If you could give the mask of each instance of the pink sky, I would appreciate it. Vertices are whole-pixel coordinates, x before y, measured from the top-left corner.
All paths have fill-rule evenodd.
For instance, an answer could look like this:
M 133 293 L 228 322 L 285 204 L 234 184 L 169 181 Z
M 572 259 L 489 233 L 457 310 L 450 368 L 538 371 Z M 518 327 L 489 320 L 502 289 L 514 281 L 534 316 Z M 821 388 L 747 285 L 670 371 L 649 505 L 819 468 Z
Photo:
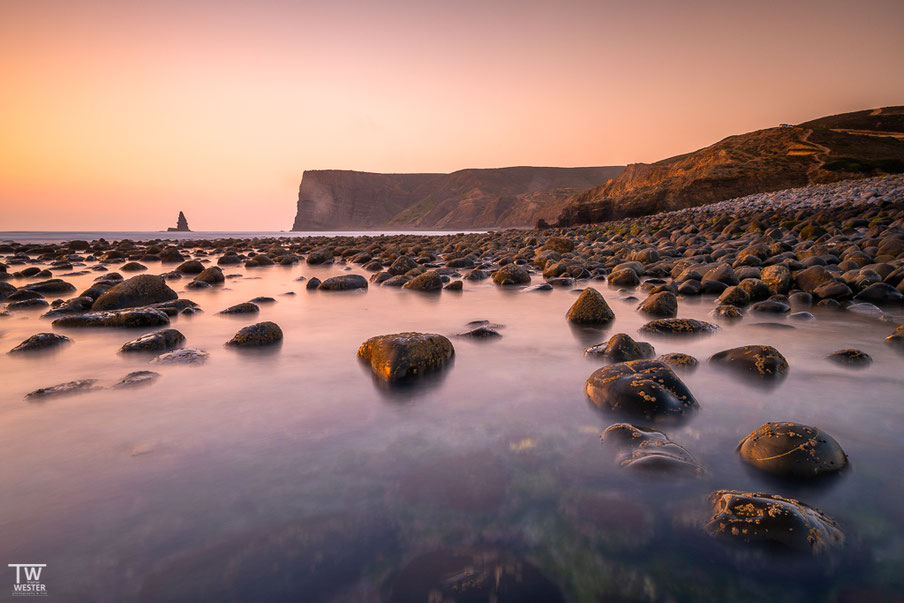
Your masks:
M 360 0 L 309 2 L 7 0 L 0 5 L 0 230 L 157 230 L 173 224 L 180 208 L 194 230 L 277 230 L 291 227 L 302 170 L 334 168 L 389 172 L 445 172 L 463 168 L 520 165 L 587 166 L 653 161 L 705 146 L 731 134 L 863 108 L 903 104 L 904 3 L 899 0 L 763 2 L 675 2 L 671 0 L 620 2 L 376 2 Z

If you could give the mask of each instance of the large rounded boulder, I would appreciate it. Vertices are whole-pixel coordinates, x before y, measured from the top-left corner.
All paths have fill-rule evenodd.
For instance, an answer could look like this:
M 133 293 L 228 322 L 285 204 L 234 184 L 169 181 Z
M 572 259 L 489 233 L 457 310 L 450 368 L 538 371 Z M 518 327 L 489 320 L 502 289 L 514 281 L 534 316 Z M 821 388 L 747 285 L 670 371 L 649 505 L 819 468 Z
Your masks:
M 361 289 L 367 289 L 368 285 L 367 279 L 361 275 L 353 274 L 336 276 L 327 279 L 318 286 L 318 290 L 333 291 L 337 291 Z
M 139 307 L 177 299 L 179 295 L 166 284 L 164 277 L 150 275 L 139 275 L 124 281 L 112 287 L 98 297 L 93 304 L 91 310 L 96 311 L 115 310 L 127 308 Z
M 815 555 L 823 554 L 840 547 L 844 542 L 844 534 L 833 520 L 822 512 L 796 500 L 780 496 L 761 493 L 748 493 L 731 490 L 721 490 L 710 494 L 710 500 L 713 505 L 713 516 L 705 526 L 706 531 L 717 537 L 740 541 L 746 544 L 781 547 L 794 552 Z
M 588 287 L 582 291 L 580 295 L 568 311 L 566 315 L 567 320 L 573 323 L 581 325 L 603 325 L 608 323 L 616 317 L 601 293 L 592 287 Z
M 810 478 L 837 472 L 847 466 L 848 462 L 847 456 L 834 438 L 817 428 L 790 422 L 770 422 L 764 424 L 744 438 L 739 444 L 737 450 L 743 460 L 752 466 L 774 475 L 792 478 Z
M 360 359 L 369 364 L 374 375 L 385 382 L 392 383 L 408 381 L 443 368 L 453 357 L 454 349 L 450 340 L 443 335 L 427 333 L 405 332 L 401 333 L 378 336 L 369 339 L 360 346 L 358 353 Z
M 509 264 L 496 271 L 493 275 L 493 281 L 498 285 L 513 285 L 528 284 L 532 281 L 529 271 L 522 266 L 514 264 Z
M 783 377 L 789 371 L 789 364 L 782 354 L 774 347 L 765 345 L 749 345 L 722 351 L 715 354 L 709 359 L 711 363 L 731 370 L 744 375 L 767 380 L 772 380 Z
M 585 391 L 590 400 L 598 407 L 623 413 L 627 415 L 652 420 L 659 418 L 678 417 L 690 413 L 700 406 L 687 387 L 670 368 L 661 362 L 649 360 L 635 360 L 605 367 L 597 370 L 585 382 Z

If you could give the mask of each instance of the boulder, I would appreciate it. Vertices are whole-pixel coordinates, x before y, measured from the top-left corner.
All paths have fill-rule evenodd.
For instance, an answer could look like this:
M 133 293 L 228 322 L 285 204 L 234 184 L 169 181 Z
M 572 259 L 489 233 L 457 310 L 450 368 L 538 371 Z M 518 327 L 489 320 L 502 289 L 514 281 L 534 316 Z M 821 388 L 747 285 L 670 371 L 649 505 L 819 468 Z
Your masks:
M 764 424 L 740 441 L 737 450 L 743 460 L 750 465 L 760 470 L 777 476 L 791 478 L 812 478 L 836 472 L 845 468 L 848 463 L 847 456 L 834 438 L 817 428 L 790 422 L 770 422 Z
M 368 289 L 368 284 L 367 279 L 361 275 L 353 274 L 336 276 L 327 279 L 318 285 L 318 290 L 331 291 L 337 291 L 361 289 Z
M 420 291 L 438 291 L 442 289 L 444 284 L 441 276 L 435 271 L 428 271 L 414 278 L 403 285 L 402 288 Z
M 124 344 L 119 351 L 124 352 L 160 352 L 172 349 L 183 345 L 185 341 L 184 335 L 179 331 L 175 329 L 165 329 L 160 331 L 147 334 L 132 340 Z
M 585 391 L 590 400 L 599 407 L 650 420 L 662 417 L 679 417 L 697 409 L 699 405 L 691 392 L 669 367 L 660 362 L 648 360 L 636 360 L 604 367 L 594 372 L 585 382 Z
M 498 285 L 515 285 L 528 284 L 532 281 L 529 271 L 522 266 L 514 264 L 509 264 L 496 271 L 493 275 L 493 281 Z
M 29 400 L 38 400 L 46 398 L 88 392 L 99 388 L 95 386 L 97 379 L 84 379 L 82 380 L 76 380 L 62 383 L 52 386 L 38 389 L 26 394 L 25 398 Z
M 169 317 L 162 311 L 149 308 L 135 308 L 131 309 L 102 312 L 92 312 L 87 314 L 64 316 L 53 321 L 52 325 L 56 327 L 105 327 L 142 328 L 164 326 L 169 324 Z
M 678 303 L 677 297 L 673 293 L 666 291 L 657 292 L 652 294 L 638 306 L 638 310 L 642 313 L 652 316 L 662 318 L 672 318 L 677 315 Z
M 766 380 L 772 380 L 783 377 L 788 371 L 789 365 L 787 361 L 778 350 L 771 346 L 763 345 L 749 345 L 722 351 L 715 354 L 709 359 L 711 363 L 721 366 L 742 374 Z
M 618 423 L 608 427 L 600 436 L 603 443 L 616 449 L 615 461 L 618 466 L 634 471 L 659 475 L 664 474 L 692 477 L 704 476 L 705 470 L 686 449 L 672 441 L 662 432 L 625 423 Z
M 578 325 L 603 325 L 608 323 L 616 317 L 601 293 L 592 287 L 588 287 L 582 291 L 578 298 L 569 309 L 566 315 L 567 320 Z
M 359 347 L 358 354 L 360 359 L 369 364 L 374 375 L 385 382 L 394 383 L 407 381 L 441 369 L 451 360 L 454 354 L 454 349 L 449 339 L 441 335 L 426 333 L 406 332 L 402 333 L 385 335 L 370 338 Z
M 94 302 L 91 309 L 95 311 L 118 310 L 126 308 L 132 308 L 177 299 L 178 295 L 166 283 L 162 277 L 151 275 L 139 275 L 119 283 L 100 295 Z
M 646 333 L 661 335 L 688 335 L 708 333 L 712 333 L 719 330 L 719 327 L 710 323 L 701 320 L 689 319 L 666 318 L 651 321 L 642 326 L 640 330 Z
M 11 353 L 16 353 L 40 351 L 58 347 L 72 342 L 71 338 L 53 333 L 39 333 L 29 337 L 8 352 Z
M 651 344 L 644 342 L 638 342 L 634 340 L 628 335 L 623 333 L 619 333 L 614 335 L 605 343 L 598 344 L 585 349 L 585 355 L 592 356 L 602 357 L 613 362 L 621 362 L 652 358 L 655 354 L 655 350 Z
M 239 347 L 255 347 L 272 345 L 281 342 L 283 338 L 283 333 L 277 323 L 266 321 L 247 326 L 239 330 L 232 339 L 227 342 L 227 345 Z

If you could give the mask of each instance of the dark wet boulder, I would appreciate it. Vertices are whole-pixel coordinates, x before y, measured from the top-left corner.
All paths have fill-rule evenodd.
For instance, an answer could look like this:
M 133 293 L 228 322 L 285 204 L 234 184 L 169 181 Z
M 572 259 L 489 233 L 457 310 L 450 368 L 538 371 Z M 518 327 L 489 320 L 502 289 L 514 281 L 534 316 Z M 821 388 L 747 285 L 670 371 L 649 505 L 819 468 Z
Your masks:
M 179 347 L 185 343 L 185 337 L 181 332 L 175 329 L 167 329 L 147 334 L 132 340 L 124 344 L 119 351 L 123 352 L 160 352 Z
M 607 324 L 616 317 L 601 293 L 592 287 L 588 287 L 582 291 L 578 298 L 569 309 L 566 315 L 567 320 L 578 325 L 602 325 Z
M 459 337 L 467 337 L 477 339 L 494 339 L 503 337 L 494 327 L 495 326 L 482 325 L 480 326 L 476 326 L 457 335 Z
M 147 266 L 144 265 L 137 262 L 129 262 L 118 268 L 124 272 L 135 272 L 147 270 Z
M 782 377 L 789 371 L 789 364 L 782 354 L 772 346 L 762 345 L 748 345 L 718 352 L 709 359 L 711 363 L 721 366 L 745 375 L 770 380 Z
M 171 317 L 176 315 L 185 310 L 191 308 L 197 308 L 197 304 L 189 299 L 183 298 L 149 305 L 148 308 L 158 309 Z
M 672 292 L 666 291 L 662 291 L 652 294 L 637 307 L 641 313 L 660 318 L 672 318 L 677 315 L 678 305 L 677 297 Z
M 260 308 L 255 304 L 251 302 L 245 302 L 228 307 L 218 313 L 220 314 L 228 315 L 237 314 L 256 314 L 260 312 Z
M 49 303 L 43 299 L 35 298 L 9 302 L 6 306 L 6 310 L 11 311 L 34 310 L 40 310 L 49 307 Z
M 203 350 L 191 348 L 185 348 L 172 351 L 166 352 L 157 356 L 151 360 L 151 364 L 172 365 L 198 366 L 206 362 L 209 357 L 209 353 Z
M 219 266 L 210 266 L 201 271 L 193 280 L 196 282 L 203 282 L 211 285 L 220 284 L 225 282 L 225 277 L 222 270 Z
M 755 303 L 750 307 L 750 311 L 759 313 L 782 314 L 790 313 L 791 307 L 787 304 L 781 302 L 770 300 L 766 300 Z
M 200 274 L 205 269 L 203 264 L 197 260 L 191 260 L 184 262 L 177 267 L 176 266 L 176 271 L 186 274 Z
M 318 290 L 331 291 L 339 291 L 361 289 L 367 289 L 368 283 L 366 278 L 360 275 L 354 274 L 335 276 L 327 279 L 318 286 Z
M 396 334 L 384 335 L 370 338 L 359 347 L 358 356 L 361 360 L 369 364 L 374 375 L 385 382 L 393 383 L 410 380 L 441 369 L 451 360 L 454 354 L 454 348 L 448 338 L 438 334 L 406 332 Z
M 238 331 L 232 339 L 227 342 L 227 345 L 242 347 L 255 347 L 272 345 L 281 342 L 283 338 L 283 332 L 277 324 L 269 321 L 259 323 L 244 327 Z
M 72 284 L 60 279 L 51 279 L 43 281 L 29 284 L 22 287 L 26 289 L 44 294 L 61 294 L 70 293 L 76 290 Z
M 95 300 L 87 296 L 81 296 L 66 300 L 41 316 L 44 318 L 55 318 L 61 316 L 86 312 L 90 310 Z
M 719 330 L 719 327 L 710 323 L 704 321 L 692 319 L 664 318 L 666 319 L 659 319 L 649 322 L 642 326 L 640 330 L 645 333 L 661 335 L 690 335 L 697 334 L 712 333 Z
M 665 474 L 694 477 L 702 476 L 706 471 L 686 449 L 672 441 L 662 432 L 625 423 L 617 423 L 607 428 L 601 435 L 603 444 L 616 449 L 615 461 L 618 466 L 635 471 L 659 475 Z
M 509 264 L 496 271 L 493 275 L 493 281 L 498 285 L 515 285 L 528 284 L 532 281 L 529 271 L 522 266 L 514 264 Z
M 124 281 L 114 286 L 99 296 L 92 306 L 93 311 L 115 310 L 138 307 L 161 302 L 177 299 L 178 295 L 166 283 L 162 277 L 151 275 L 139 275 Z
M 8 352 L 11 353 L 19 353 L 40 351 L 58 347 L 73 342 L 70 338 L 65 336 L 53 333 L 39 333 L 29 337 Z
M 464 279 L 474 281 L 484 280 L 490 276 L 484 271 L 476 268 L 471 270 L 465 274 Z
M 240 264 L 243 259 L 234 253 L 227 253 L 218 258 L 217 263 L 219 265 L 233 265 Z
M 566 601 L 558 587 L 546 577 L 531 563 L 511 553 L 488 549 L 483 550 L 437 551 L 421 554 L 410 561 L 395 575 L 387 599 L 387 603 L 446 602 L 476 603 L 481 602 L 506 603 L 559 603 Z
M 848 366 L 863 367 L 872 363 L 872 359 L 870 355 L 858 349 L 841 349 L 830 354 L 826 357 L 832 361 L 839 364 Z
M 885 283 L 875 283 L 870 285 L 853 297 L 853 300 L 859 302 L 867 302 L 880 305 L 897 304 L 904 302 L 904 295 L 894 287 Z
M 681 283 L 678 287 L 677 292 L 682 295 L 687 296 L 695 296 L 700 294 L 702 290 L 702 283 L 697 280 L 688 280 Z
M 112 386 L 116 389 L 121 389 L 145 386 L 149 385 L 156 381 L 160 376 L 160 374 L 153 371 L 142 370 L 129 373 Z
M 419 265 L 410 257 L 403 255 L 395 259 L 391 265 L 387 268 L 387 272 L 394 276 L 403 275 L 414 269 L 418 268 Z
M 6 299 L 9 295 L 18 290 L 16 287 L 8 283 L 4 282 L 0 282 L 0 300 Z M 4 273 L 0 272 L 0 274 L 6 274 Z
M 604 367 L 594 372 L 585 382 L 585 391 L 590 400 L 598 407 L 652 420 L 661 417 L 677 417 L 697 409 L 699 405 L 691 392 L 669 367 L 660 362 L 648 360 L 636 360 Z
M 10 302 L 17 301 L 22 301 L 36 299 L 43 299 L 44 295 L 39 292 L 22 288 L 24 289 L 18 289 L 11 293 L 6 297 L 6 301 Z
M 159 310 L 148 308 L 135 308 L 131 309 L 101 312 L 92 312 L 87 314 L 64 316 L 53 321 L 52 325 L 56 327 L 107 327 L 140 328 L 164 326 L 169 324 L 169 317 Z
M 728 263 L 721 263 L 709 269 L 705 272 L 700 280 L 703 282 L 710 281 L 718 282 L 728 286 L 735 286 L 739 284 L 739 280 L 733 268 Z
M 327 248 L 320 248 L 309 253 L 306 259 L 307 264 L 312 265 L 321 265 L 334 263 L 334 255 L 332 250 Z
M 655 351 L 652 345 L 646 342 L 637 342 L 627 334 L 619 333 L 612 336 L 607 342 L 588 347 L 585 351 L 585 355 L 590 356 L 601 357 L 613 362 L 621 362 L 651 358 L 655 355 Z
M 444 284 L 441 275 L 435 271 L 429 271 L 413 278 L 402 286 L 404 289 L 408 289 L 420 291 L 438 291 L 442 289 Z
M 694 357 L 685 353 L 676 352 L 660 355 L 656 360 L 665 364 L 674 370 L 680 370 L 689 372 L 695 370 L 698 365 L 698 360 Z
M 798 553 L 820 555 L 839 548 L 844 544 L 844 535 L 833 519 L 818 510 L 796 500 L 777 495 L 729 490 L 721 490 L 710 494 L 710 500 L 713 505 L 713 516 L 705 526 L 706 531 L 714 536 L 737 541 L 750 545 L 778 546 Z
M 819 287 L 833 284 L 837 282 L 835 278 L 824 266 L 817 265 L 803 269 L 795 275 L 795 280 L 798 287 L 806 293 L 814 294 Z
M 458 292 L 463 290 L 463 280 L 456 280 L 446 284 L 443 288 L 443 290 L 450 291 Z
M 747 294 L 749 302 L 755 302 L 767 299 L 772 294 L 768 286 L 763 281 L 758 278 L 745 278 L 737 286 Z
M 306 290 L 315 290 L 319 287 L 321 283 L 320 279 L 316 277 L 312 277 L 305 286 Z
M 47 398 L 88 392 L 99 388 L 95 386 L 97 379 L 84 379 L 66 382 L 44 388 L 40 388 L 29 393 L 24 397 L 29 400 L 39 400 Z
M 758 469 L 777 476 L 792 478 L 813 478 L 839 471 L 847 466 L 848 458 L 838 443 L 829 435 L 817 428 L 790 422 L 770 422 L 764 424 L 740 441 L 737 450 L 743 460 Z
M 412 277 L 407 275 L 389 276 L 388 273 L 383 273 L 390 277 L 383 280 L 377 279 L 381 286 L 388 287 L 400 288 L 412 280 Z

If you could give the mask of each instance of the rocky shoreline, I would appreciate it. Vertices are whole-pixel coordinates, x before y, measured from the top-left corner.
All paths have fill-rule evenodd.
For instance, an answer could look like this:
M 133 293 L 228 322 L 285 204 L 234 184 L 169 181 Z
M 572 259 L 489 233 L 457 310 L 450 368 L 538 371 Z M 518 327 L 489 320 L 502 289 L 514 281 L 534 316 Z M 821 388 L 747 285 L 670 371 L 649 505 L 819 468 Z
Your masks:
M 904 308 L 904 176 L 889 176 L 761 194 L 691 209 L 587 226 L 529 231 L 513 230 L 472 234 L 146 241 L 70 241 L 60 244 L 0 244 L 0 298 L 4 303 L 1 321 L 28 312 L 40 311 L 49 331 L 36 333 L 9 350 L 14 355 L 39 354 L 77 343 L 79 329 L 99 327 L 146 330 L 130 336 L 115 353 L 148 355 L 148 364 L 203 366 L 210 353 L 196 348 L 170 323 L 173 317 L 203 312 L 198 303 L 180 296 L 170 285 L 181 281 L 187 291 L 221 287 L 230 279 L 244 277 L 228 271 L 244 267 L 247 275 L 271 266 L 324 265 L 344 268 L 349 273 L 324 279 L 299 277 L 307 295 L 366 295 L 370 287 L 399 287 L 415 295 L 451 296 L 453 304 L 472 286 L 495 286 L 532 293 L 559 287 L 581 291 L 573 304 L 547 319 L 582 330 L 604 327 L 615 318 L 606 295 L 638 295 L 636 311 L 647 320 L 640 333 L 682 341 L 690 337 L 720 337 L 720 323 L 766 318 L 777 328 L 792 328 L 795 321 L 813 320 L 812 306 L 888 321 L 887 345 L 901 349 L 904 325 L 897 326 Z M 677 352 L 657 357 L 652 345 L 620 332 L 584 352 L 606 363 L 585 380 L 586 396 L 611 423 L 602 440 L 616 449 L 616 463 L 623 468 L 673 477 L 699 477 L 707 472 L 692 452 L 660 431 L 695 414 L 700 404 L 680 376 L 705 361 L 737 378 L 773 387 L 794 369 L 778 349 L 755 342 L 722 350 L 705 360 Z M 712 493 L 712 519 L 704 526 L 711 534 L 748 543 L 769 543 L 813 555 L 823 555 L 844 545 L 844 533 L 833 519 L 804 503 L 772 493 L 719 490 Z M 742 440 L 737 453 L 754 470 L 797 481 L 821 480 L 849 467 L 842 445 L 816 427 L 785 422 L 778 416 Z M 357 350 L 358 360 L 368 366 L 378 387 L 396 387 L 451 368 L 456 351 L 451 339 L 435 333 L 375 333 Z M 218 311 L 246 323 L 222 344 L 251 353 L 276 350 L 295 334 L 270 321 L 257 322 L 261 307 L 276 300 L 263 295 Z M 26 394 L 29 401 L 101 389 L 96 379 L 80 379 L 45 387 Z M 869 364 L 869 355 L 857 349 L 840 349 L 831 355 L 834 371 Z M 712 322 L 682 317 L 682 306 L 694 297 L 712 299 Z M 152 370 L 129 373 L 111 387 L 151 386 L 160 375 Z M 458 336 L 491 340 L 502 336 L 497 325 L 474 323 Z M 66 278 L 97 273 L 91 286 L 79 292 Z M 148 263 L 165 266 L 159 275 L 148 274 Z M 517 313 L 518 296 L 510 304 Z

